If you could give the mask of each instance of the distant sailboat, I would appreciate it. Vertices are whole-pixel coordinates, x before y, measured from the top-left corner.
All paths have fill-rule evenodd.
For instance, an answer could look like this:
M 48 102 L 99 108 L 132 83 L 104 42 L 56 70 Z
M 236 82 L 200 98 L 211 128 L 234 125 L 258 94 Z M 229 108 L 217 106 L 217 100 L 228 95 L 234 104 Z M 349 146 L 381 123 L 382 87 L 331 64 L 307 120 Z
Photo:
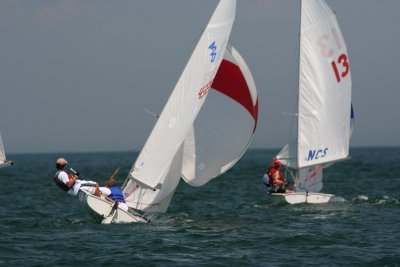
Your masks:
M 13 161 L 6 160 L 6 159 L 3 143 L 1 133 L 0 134 L 0 168 L 12 166 L 13 165 Z
M 295 183 L 296 193 L 272 193 L 267 196 L 274 201 L 292 203 L 327 203 L 334 195 L 318 193 L 322 188 L 322 169 L 334 162 L 345 160 L 349 157 L 349 141 L 352 129 L 352 122 L 353 112 L 351 102 L 351 75 L 347 49 L 334 13 L 323 0 L 302 0 L 301 5 L 301 22 L 299 68 L 298 109 L 296 125 L 296 136 L 276 156 L 283 164 L 296 172 L 292 177 Z
M 166 212 L 181 177 L 190 185 L 200 186 L 205 184 L 215 177 L 229 170 L 239 159 L 248 147 L 257 123 L 257 94 L 252 76 L 245 62 L 236 50 L 230 47 L 226 49 L 235 16 L 236 0 L 221 0 L 203 33 L 195 49 L 143 148 L 127 177 L 123 187 L 126 203 L 134 211 L 129 213 L 118 209 L 112 209 L 113 205 L 95 196 L 83 193 L 80 197 L 96 215 L 100 215 L 103 223 L 145 222 L 145 218 L 137 212 Z

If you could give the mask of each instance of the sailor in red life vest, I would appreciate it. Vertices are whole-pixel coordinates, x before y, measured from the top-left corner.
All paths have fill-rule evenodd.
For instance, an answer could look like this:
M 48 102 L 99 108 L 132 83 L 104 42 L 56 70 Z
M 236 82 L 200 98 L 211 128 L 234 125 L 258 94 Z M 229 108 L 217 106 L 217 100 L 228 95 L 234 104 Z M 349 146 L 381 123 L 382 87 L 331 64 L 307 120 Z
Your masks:
M 288 193 L 292 192 L 291 190 L 287 189 L 286 188 L 287 183 L 284 178 L 284 176 L 280 169 L 281 167 L 281 163 L 280 161 L 275 159 L 273 161 L 269 167 L 268 172 L 269 181 L 269 185 L 271 188 L 271 193 Z
M 105 182 L 106 187 L 99 187 L 98 191 L 97 191 L 96 195 L 101 193 L 101 195 L 105 197 L 105 199 L 111 202 L 116 202 L 118 203 L 118 207 L 125 211 L 128 211 L 128 207 L 125 201 L 122 190 L 118 185 L 117 187 L 117 182 L 114 178 L 110 177 Z
M 90 193 L 95 194 L 97 187 L 98 189 L 98 185 L 96 182 L 77 179 L 77 176 L 74 175 L 65 171 L 64 168 L 67 164 L 67 161 L 63 158 L 59 158 L 56 162 L 56 167 L 57 171 L 54 176 L 54 180 L 57 185 L 66 192 L 70 195 L 75 196 L 77 195 L 80 189 L 84 189 Z

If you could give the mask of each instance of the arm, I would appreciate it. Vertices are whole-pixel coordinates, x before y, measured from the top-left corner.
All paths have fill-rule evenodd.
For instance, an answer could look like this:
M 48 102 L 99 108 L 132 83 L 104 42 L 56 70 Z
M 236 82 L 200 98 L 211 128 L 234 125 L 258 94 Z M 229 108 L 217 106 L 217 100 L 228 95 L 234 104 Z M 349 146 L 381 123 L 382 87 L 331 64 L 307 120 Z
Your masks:
M 276 171 L 273 176 L 274 182 L 276 185 L 280 186 L 284 184 L 286 184 L 281 180 L 279 178 L 280 176 L 278 171 Z
M 106 200 L 111 202 L 114 203 L 115 201 L 109 197 L 108 197 L 111 193 L 110 189 L 109 189 L 106 187 L 99 187 L 99 193 L 101 193 L 102 197 L 103 195 Z
M 62 172 L 59 172 L 58 176 L 59 180 L 63 182 L 68 188 L 72 188 L 76 180 L 75 176 L 74 178 L 73 176 L 70 180 L 68 174 L 64 171 L 60 171 Z
M 99 186 L 97 182 L 96 184 L 95 195 L 98 197 L 102 196 L 101 195 L 99 188 Z
M 66 184 L 66 185 L 68 188 L 72 188 L 76 180 L 76 178 L 73 178 L 69 180 Z
M 105 196 L 105 199 L 109 201 L 110 202 L 114 203 L 115 201 L 107 196 Z

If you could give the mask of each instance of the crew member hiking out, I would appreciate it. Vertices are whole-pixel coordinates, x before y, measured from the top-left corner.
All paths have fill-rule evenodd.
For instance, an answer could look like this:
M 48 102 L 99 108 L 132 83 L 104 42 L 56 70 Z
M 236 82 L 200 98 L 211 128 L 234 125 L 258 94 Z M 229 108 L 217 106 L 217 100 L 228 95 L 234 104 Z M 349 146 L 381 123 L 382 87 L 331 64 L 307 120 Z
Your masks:
M 76 177 L 80 174 L 71 174 L 65 170 L 65 166 L 67 165 L 67 161 L 63 158 L 56 159 L 56 167 L 57 171 L 54 176 L 54 180 L 57 186 L 58 186 L 63 190 L 72 196 L 76 196 L 79 190 L 85 190 L 95 195 L 98 186 L 97 182 L 93 181 L 81 180 Z
M 105 199 L 109 201 L 114 203 L 118 203 L 118 207 L 125 211 L 128 211 L 128 207 L 125 201 L 121 188 L 117 185 L 117 181 L 112 176 L 105 181 L 105 187 L 101 187 L 97 190 L 96 195 L 100 194 L 105 197 Z

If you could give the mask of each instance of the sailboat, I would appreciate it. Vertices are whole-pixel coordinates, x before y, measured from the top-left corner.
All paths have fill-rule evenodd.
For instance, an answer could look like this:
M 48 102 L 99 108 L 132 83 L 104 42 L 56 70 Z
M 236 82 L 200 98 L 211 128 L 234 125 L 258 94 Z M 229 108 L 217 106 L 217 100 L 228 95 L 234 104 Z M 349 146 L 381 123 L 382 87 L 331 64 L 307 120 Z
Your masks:
M 3 143 L 1 133 L 0 134 L 0 168 L 12 166 L 13 165 L 13 161 L 6 160 L 6 159 Z
M 193 186 L 201 186 L 228 170 L 237 162 L 247 149 L 256 128 L 258 111 L 258 99 L 254 81 L 247 65 L 236 49 L 227 45 L 235 16 L 236 0 L 221 0 L 203 33 L 194 51 L 169 98 L 143 148 L 128 174 L 123 186 L 123 192 L 130 211 L 125 212 L 102 199 L 84 192 L 80 193 L 79 197 L 104 224 L 113 223 L 146 222 L 146 218 L 142 214 L 148 212 L 166 212 L 180 179 Z
M 329 7 L 324 0 L 301 0 L 300 42 L 299 65 L 298 104 L 297 118 L 295 124 L 295 135 L 288 144 L 275 157 L 288 168 L 289 172 L 286 176 L 292 176 L 295 188 L 295 193 L 268 193 L 268 198 L 278 202 L 284 202 L 292 204 L 299 203 L 327 203 L 335 196 L 331 194 L 318 193 L 322 190 L 322 173 L 324 168 L 335 162 L 349 159 L 349 141 L 352 129 L 352 121 L 353 113 L 351 101 L 351 90 L 352 86 L 349 60 L 346 46 L 334 12 Z

